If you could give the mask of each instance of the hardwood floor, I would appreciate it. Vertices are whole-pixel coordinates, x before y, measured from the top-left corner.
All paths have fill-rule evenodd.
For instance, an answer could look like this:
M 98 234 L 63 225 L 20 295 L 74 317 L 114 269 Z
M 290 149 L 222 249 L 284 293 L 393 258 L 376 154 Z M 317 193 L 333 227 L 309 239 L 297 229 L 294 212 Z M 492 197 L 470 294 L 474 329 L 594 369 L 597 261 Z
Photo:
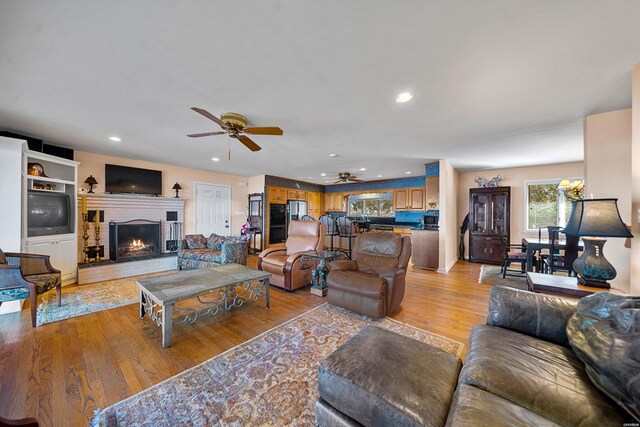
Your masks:
M 13 418 L 36 417 L 42 426 L 79 426 L 87 424 L 95 409 L 106 407 L 215 356 L 326 301 L 309 294 L 309 287 L 291 293 L 272 287 L 270 310 L 265 310 L 263 300 L 226 314 L 219 319 L 201 318 L 194 324 L 178 324 L 174 326 L 172 346 L 162 350 L 160 329 L 147 319 L 140 321 L 136 304 L 121 307 L 32 328 L 28 309 L 24 308 L 21 313 L 0 316 L 0 417 Z M 448 275 L 412 268 L 407 277 L 406 292 L 402 310 L 393 318 L 466 344 L 472 325 L 485 322 L 490 286 L 477 284 L 480 264 L 458 262 Z M 250 255 L 249 266 L 256 267 L 257 257 Z

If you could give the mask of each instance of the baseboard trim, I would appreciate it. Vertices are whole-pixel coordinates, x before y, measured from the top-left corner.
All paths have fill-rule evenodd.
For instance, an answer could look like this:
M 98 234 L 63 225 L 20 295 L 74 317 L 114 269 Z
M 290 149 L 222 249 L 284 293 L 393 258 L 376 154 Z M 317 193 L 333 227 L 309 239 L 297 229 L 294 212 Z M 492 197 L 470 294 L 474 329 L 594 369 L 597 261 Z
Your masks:
M 456 264 L 459 259 L 459 257 L 456 257 L 452 262 L 443 269 L 444 268 L 438 268 L 437 272 L 445 274 L 449 272 L 454 265 Z

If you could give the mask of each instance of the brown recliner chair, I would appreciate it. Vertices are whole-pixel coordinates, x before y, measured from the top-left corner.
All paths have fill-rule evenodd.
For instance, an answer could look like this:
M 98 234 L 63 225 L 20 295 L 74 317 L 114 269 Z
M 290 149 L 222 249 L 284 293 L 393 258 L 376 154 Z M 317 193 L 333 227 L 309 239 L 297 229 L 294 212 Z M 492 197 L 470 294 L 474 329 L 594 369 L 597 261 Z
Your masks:
M 269 248 L 259 253 L 258 268 L 266 272 L 272 273 L 270 284 L 292 291 L 305 286 L 310 282 L 311 274 L 311 269 L 302 269 L 302 254 L 306 251 L 322 250 L 325 231 L 324 225 L 317 221 L 291 221 L 288 230 L 288 236 L 284 248 Z
M 331 270 L 327 276 L 328 294 L 328 302 L 351 311 L 374 318 L 381 318 L 385 316 L 391 316 L 398 312 L 404 295 L 406 270 L 411 254 L 411 240 L 409 236 L 402 237 L 394 232 L 368 232 L 358 235 L 354 244 L 352 260 L 344 260 L 334 261 L 330 263 Z

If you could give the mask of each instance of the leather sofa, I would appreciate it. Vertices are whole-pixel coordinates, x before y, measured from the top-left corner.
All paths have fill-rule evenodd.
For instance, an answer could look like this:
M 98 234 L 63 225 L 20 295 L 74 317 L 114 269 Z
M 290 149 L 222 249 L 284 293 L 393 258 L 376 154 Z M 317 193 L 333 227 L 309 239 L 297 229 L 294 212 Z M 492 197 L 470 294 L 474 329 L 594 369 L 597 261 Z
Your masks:
M 402 237 L 395 233 L 387 231 L 361 233 L 357 236 L 354 244 L 352 260 L 338 260 L 330 263 L 331 270 L 327 276 L 328 294 L 328 302 L 351 311 L 374 318 L 380 318 L 393 315 L 399 311 L 404 295 L 406 270 L 411 254 L 411 238 L 407 236 Z
M 258 269 L 271 273 L 270 284 L 292 291 L 305 286 L 310 283 L 311 275 L 311 269 L 304 266 L 302 262 L 302 256 L 304 252 L 309 251 L 322 250 L 325 231 L 325 226 L 318 221 L 293 221 L 289 224 L 287 240 L 284 247 L 269 248 L 259 253 Z
M 333 357 L 340 349 L 326 359 L 319 371 L 319 399 L 316 405 L 317 424 L 321 426 L 347 426 L 376 425 L 378 419 L 401 420 L 403 425 L 492 426 L 609 426 L 638 425 L 638 421 L 620 405 L 601 390 L 603 383 L 592 382 L 583 362 L 569 344 L 570 336 L 574 345 L 576 336 L 571 330 L 572 325 L 588 326 L 577 313 L 577 301 L 496 286 L 491 289 L 489 312 L 486 324 L 475 326 L 471 334 L 465 362 L 456 380 L 456 364 L 439 354 L 441 361 L 435 360 L 439 349 L 420 349 L 411 339 L 381 329 L 376 340 L 359 350 L 351 344 L 350 355 L 359 354 L 356 358 L 345 356 L 341 361 Z M 637 386 L 633 385 L 633 377 L 637 375 L 638 361 L 631 343 L 626 348 L 622 364 L 632 381 L 622 381 L 617 387 L 623 392 L 638 395 Z M 600 377 L 614 371 L 611 360 L 604 359 L 598 372 L 589 373 Z M 615 350 L 620 351 L 621 340 L 609 340 Z M 604 337 L 586 333 L 586 339 L 596 341 Z M 596 354 L 603 347 L 595 343 L 591 347 Z M 613 383 L 609 374 L 605 388 Z M 377 379 L 386 378 L 383 388 Z M 392 349 L 387 345 L 378 345 L 387 341 L 392 344 Z M 393 375 L 385 374 L 384 370 L 391 370 Z M 425 375 L 435 373 L 432 380 Z M 620 332 L 629 339 L 629 332 Z M 638 342 L 637 336 L 628 342 Z M 383 409 L 378 402 L 384 402 Z

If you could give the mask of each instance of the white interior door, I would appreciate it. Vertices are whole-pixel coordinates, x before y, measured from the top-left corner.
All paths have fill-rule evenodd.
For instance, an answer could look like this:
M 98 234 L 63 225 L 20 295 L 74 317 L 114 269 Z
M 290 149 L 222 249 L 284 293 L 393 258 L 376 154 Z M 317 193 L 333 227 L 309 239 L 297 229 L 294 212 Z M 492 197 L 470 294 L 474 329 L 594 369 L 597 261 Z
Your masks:
M 196 204 L 195 233 L 204 235 L 206 238 L 212 233 L 225 236 L 230 235 L 230 188 L 227 186 L 196 183 Z

